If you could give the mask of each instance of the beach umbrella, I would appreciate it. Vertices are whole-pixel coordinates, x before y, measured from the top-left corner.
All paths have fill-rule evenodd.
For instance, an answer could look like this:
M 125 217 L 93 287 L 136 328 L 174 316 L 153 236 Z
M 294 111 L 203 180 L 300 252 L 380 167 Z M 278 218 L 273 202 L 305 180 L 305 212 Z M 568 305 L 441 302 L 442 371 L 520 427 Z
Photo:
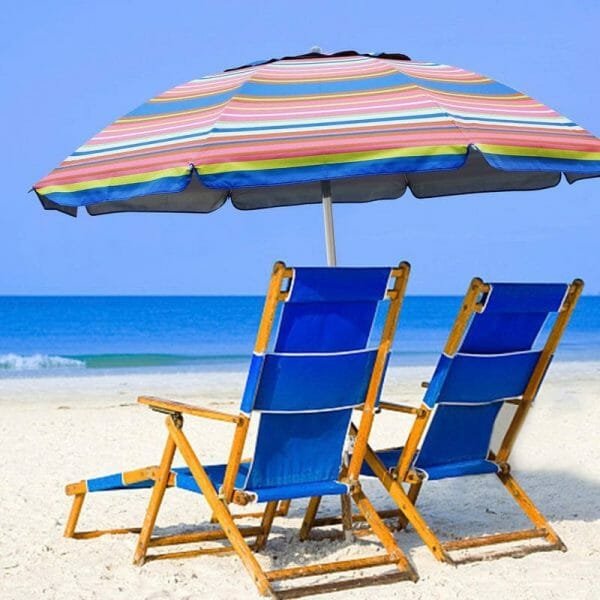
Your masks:
M 326 55 L 318 52 L 257 62 L 189 81 L 158 95 L 109 125 L 66 158 L 56 169 L 33 186 L 44 207 L 76 216 L 78 207 L 85 207 L 90 215 L 129 211 L 210 213 L 228 201 L 241 210 L 314 203 L 323 204 L 328 264 L 336 264 L 332 204 L 399 198 L 408 189 L 418 198 L 493 191 L 535 190 L 556 186 L 564 175 L 569 184 L 584 178 L 600 176 L 600 141 L 577 124 L 530 97 L 496 81 L 467 70 L 433 62 L 412 61 L 405 54 L 365 54 L 349 51 Z

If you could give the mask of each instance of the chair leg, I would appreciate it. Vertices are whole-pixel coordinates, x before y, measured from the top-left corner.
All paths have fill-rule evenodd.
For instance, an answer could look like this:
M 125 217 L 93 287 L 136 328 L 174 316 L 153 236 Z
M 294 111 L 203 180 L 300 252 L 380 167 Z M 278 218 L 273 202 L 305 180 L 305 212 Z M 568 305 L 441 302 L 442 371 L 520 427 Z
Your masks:
M 348 542 L 352 540 L 353 536 L 352 532 L 353 528 L 353 521 L 351 500 L 349 494 L 344 494 L 340 496 L 341 504 L 341 512 L 342 528 L 345 540 Z
M 546 538 L 548 542 L 555 546 L 563 552 L 567 550 L 566 546 L 544 516 L 538 509 L 520 485 L 516 481 L 510 473 L 498 473 L 499 478 L 505 487 L 526 515 L 538 529 L 544 529 L 547 533 Z
M 299 534 L 299 538 L 301 541 L 305 541 L 309 538 L 312 527 L 321 501 L 321 497 L 317 496 L 318 497 L 312 497 L 310 498 L 300 530 Z
M 273 594 L 273 590 L 265 573 L 238 528 L 227 506 L 219 497 L 210 479 L 198 459 L 186 437 L 175 422 L 168 418 L 167 425 L 170 435 L 184 459 L 210 507 L 236 553 L 250 574 L 261 595 Z
M 422 480 L 417 483 L 410 484 L 410 486 L 407 495 L 408 498 L 413 505 L 415 505 L 419 494 L 422 487 Z M 408 520 L 404 514 L 400 511 L 400 515 L 398 518 L 398 531 L 406 528 L 408 524 Z
M 408 574 L 410 579 L 416 582 L 418 579 L 418 575 L 408 560 L 406 556 L 398 546 L 391 532 L 386 526 L 369 500 L 364 494 L 358 483 L 351 493 L 352 498 L 373 532 L 381 542 L 390 557 L 395 560 L 399 570 Z
M 86 494 L 84 493 L 74 495 L 73 501 L 70 513 L 65 527 L 64 536 L 67 537 L 74 537 L 76 527 L 78 520 Z
M 157 473 L 150 500 L 139 537 L 134 557 L 134 564 L 139 565 L 143 565 L 146 555 L 148 546 L 155 524 L 158 513 L 167 485 L 176 447 L 175 443 L 171 435 L 168 435 L 160 465 Z M 171 421 L 172 417 L 168 416 L 167 422 Z
M 283 500 L 279 502 L 278 516 L 287 516 L 290 508 L 291 502 L 291 500 L 287 499 L 289 500 Z
M 366 455 L 366 459 L 368 464 L 394 501 L 407 520 L 414 528 L 423 541 L 438 560 L 444 562 L 453 563 L 452 559 L 444 549 L 441 542 L 427 524 L 400 484 L 392 477 L 374 451 L 368 445 Z M 419 491 L 415 489 L 415 494 Z
M 253 546 L 255 551 L 259 551 L 263 549 L 265 545 L 271 529 L 274 518 L 276 515 L 278 505 L 278 501 L 267 502 L 261 523 L 261 533 L 256 536 L 256 540 Z

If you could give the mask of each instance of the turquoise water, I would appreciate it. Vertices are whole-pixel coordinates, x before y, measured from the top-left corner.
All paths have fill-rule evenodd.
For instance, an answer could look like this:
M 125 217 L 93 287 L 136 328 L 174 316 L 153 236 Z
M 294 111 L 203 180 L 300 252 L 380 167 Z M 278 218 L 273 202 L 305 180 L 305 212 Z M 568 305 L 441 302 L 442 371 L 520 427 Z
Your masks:
M 262 309 L 262 298 L 254 297 L 0 297 L 0 377 L 110 372 L 116 370 L 162 370 L 243 369 L 247 364 Z M 423 297 L 406 298 L 394 349 L 392 364 L 433 364 L 444 343 L 461 301 L 460 297 Z M 557 360 L 600 360 L 600 297 L 582 297 L 557 355 Z

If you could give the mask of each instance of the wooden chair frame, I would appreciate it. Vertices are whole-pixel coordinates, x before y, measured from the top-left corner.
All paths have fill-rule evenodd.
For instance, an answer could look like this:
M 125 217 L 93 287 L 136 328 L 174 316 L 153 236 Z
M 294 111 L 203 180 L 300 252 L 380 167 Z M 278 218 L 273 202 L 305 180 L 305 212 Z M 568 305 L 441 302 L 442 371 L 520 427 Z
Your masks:
M 138 402 L 166 415 L 167 438 L 160 465 L 123 474 L 125 482 L 130 483 L 151 478 L 155 481 L 142 528 L 75 533 L 75 527 L 85 495 L 85 481 L 67 486 L 67 493 L 75 496 L 65 535 L 82 538 L 109 533 L 140 532 L 133 562 L 139 566 L 150 560 L 165 558 L 181 558 L 207 554 L 236 553 L 251 576 L 261 594 L 279 597 L 295 597 L 371 584 L 379 584 L 402 580 L 417 580 L 416 573 L 389 530 L 363 492 L 359 480 L 360 469 L 367 450 L 368 436 L 372 425 L 378 391 L 383 377 L 387 355 L 391 348 L 410 270 L 409 263 L 402 263 L 392 271 L 394 283 L 387 293 L 390 304 L 362 411 L 362 418 L 356 432 L 355 446 L 351 462 L 339 480 L 348 484 L 349 493 L 343 503 L 350 511 L 350 497 L 384 548 L 386 553 L 355 559 L 264 571 L 253 554 L 265 547 L 275 516 L 287 514 L 289 500 L 267 502 L 264 512 L 247 515 L 233 515 L 229 504 L 245 505 L 253 500 L 252 495 L 234 488 L 251 419 L 246 414 L 233 415 L 154 397 L 139 397 Z M 174 484 L 172 465 L 176 449 L 181 454 L 206 500 L 220 529 L 210 531 L 194 531 L 173 535 L 153 536 L 154 526 L 166 489 Z M 233 423 L 236 427 L 222 486 L 217 491 L 183 431 L 183 414 Z M 275 265 L 266 298 L 255 346 L 255 353 L 266 353 L 271 335 L 278 302 L 286 300 L 293 271 L 279 261 Z M 277 581 L 380 566 L 395 565 L 394 572 L 367 577 L 275 590 L 272 584 Z M 199 542 L 216 542 L 228 540 L 229 545 L 149 555 L 148 548 Z M 260 516 L 260 526 L 238 527 L 234 519 L 247 516 Z M 254 537 L 254 543 L 246 543 L 245 537 Z
M 420 444 L 433 410 L 423 403 L 419 408 L 385 402 L 379 402 L 379 409 L 414 415 L 414 422 L 395 469 L 391 472 L 386 468 L 373 449 L 369 445 L 365 454 L 366 462 L 397 505 L 399 509 L 379 512 L 381 518 L 398 517 L 398 528 L 402 529 L 410 523 L 437 559 L 444 562 L 456 564 L 506 556 L 519 557 L 536 551 L 551 550 L 566 551 L 566 547 L 558 535 L 512 475 L 510 465 L 508 461 L 516 440 L 539 389 L 551 360 L 583 289 L 583 280 L 576 279 L 570 284 L 567 294 L 522 397 L 511 400 L 517 407 L 496 454 L 490 451 L 488 458 L 499 466 L 498 478 L 534 526 L 532 529 L 474 537 L 442 542 L 428 525 L 416 508 L 416 502 L 424 482 L 423 475 L 412 467 Z M 479 278 L 474 278 L 470 285 L 443 352 L 452 357 L 458 350 L 474 313 L 482 312 L 485 295 L 491 288 Z M 546 543 L 542 545 L 529 545 L 489 554 L 470 554 L 454 559 L 449 553 L 536 538 L 543 539 Z M 316 518 L 319 498 L 313 500 L 305 515 L 301 531 L 305 539 L 313 528 L 342 522 L 342 517 Z M 353 515 L 352 520 L 363 520 L 360 515 Z M 408 485 L 408 491 L 403 490 L 402 484 Z

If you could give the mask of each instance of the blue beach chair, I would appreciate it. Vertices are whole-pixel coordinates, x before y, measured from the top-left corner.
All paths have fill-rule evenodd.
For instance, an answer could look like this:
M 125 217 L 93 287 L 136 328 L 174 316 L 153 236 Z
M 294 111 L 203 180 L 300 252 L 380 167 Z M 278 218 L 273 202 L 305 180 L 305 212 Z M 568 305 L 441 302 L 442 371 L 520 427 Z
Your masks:
M 393 572 L 367 578 L 362 583 L 417 579 L 414 570 L 360 487 L 359 476 L 409 273 L 409 264 L 403 263 L 396 268 L 288 268 L 282 263 L 275 263 L 239 414 L 233 415 L 152 397 L 141 397 L 137 401 L 166 414 L 167 438 L 160 466 L 92 479 L 67 486 L 67 493 L 75 496 L 66 534 L 75 537 L 89 537 L 102 532 L 74 533 L 85 492 L 152 487 L 151 497 L 134 558 L 137 565 L 158 556 L 180 557 L 227 551 L 236 552 L 262 594 L 274 594 L 273 583 L 280 580 L 319 575 L 352 569 L 394 565 Z M 385 553 L 342 561 L 264 571 L 253 554 L 265 546 L 279 502 L 325 495 L 342 495 L 352 499 L 385 549 Z M 165 489 L 171 486 L 202 494 L 220 528 L 159 537 L 151 537 Z M 183 431 L 183 414 L 234 423 L 235 430 L 227 464 L 203 466 Z M 245 505 L 252 502 L 267 503 L 259 526 L 238 527 L 230 510 L 230 504 Z M 215 542 L 228 540 L 229 545 L 153 556 L 147 554 L 148 548 L 196 542 Z M 367 347 L 377 308 L 381 300 L 388 300 L 386 321 L 379 343 L 373 348 Z M 289 589 L 296 595 L 361 585 L 360 578 Z M 352 459 L 346 464 L 344 450 L 353 410 L 362 408 Z M 241 460 L 251 418 L 258 418 L 258 432 L 250 460 Z M 182 455 L 185 467 L 172 468 L 175 451 Z M 254 537 L 253 544 L 246 543 L 245 537 Z
M 508 460 L 521 427 L 539 389 L 557 346 L 583 288 L 583 282 L 577 279 L 571 284 L 487 284 L 477 278 L 472 281 L 440 359 L 421 405 L 417 408 L 380 401 L 380 409 L 413 414 L 416 419 L 404 446 L 375 452 L 368 446 L 362 475 L 378 477 L 400 510 L 381 512 L 380 516 L 400 515 L 400 527 L 410 522 L 438 560 L 452 563 L 465 562 L 498 556 L 518 556 L 538 550 L 566 549 L 560 538 L 512 476 Z M 424 481 L 495 473 L 534 525 L 533 529 L 441 542 L 416 509 L 416 501 Z M 508 403 L 517 406 L 496 454 L 490 449 L 496 419 L 503 405 Z M 484 555 L 468 551 L 475 548 L 537 538 L 540 543 Z M 316 519 L 314 509 L 306 514 L 303 530 L 341 521 L 335 518 Z M 555 320 L 549 331 L 545 324 L 554 312 Z M 460 556 L 453 558 L 451 553 L 459 550 Z M 409 486 L 406 493 L 401 484 Z

